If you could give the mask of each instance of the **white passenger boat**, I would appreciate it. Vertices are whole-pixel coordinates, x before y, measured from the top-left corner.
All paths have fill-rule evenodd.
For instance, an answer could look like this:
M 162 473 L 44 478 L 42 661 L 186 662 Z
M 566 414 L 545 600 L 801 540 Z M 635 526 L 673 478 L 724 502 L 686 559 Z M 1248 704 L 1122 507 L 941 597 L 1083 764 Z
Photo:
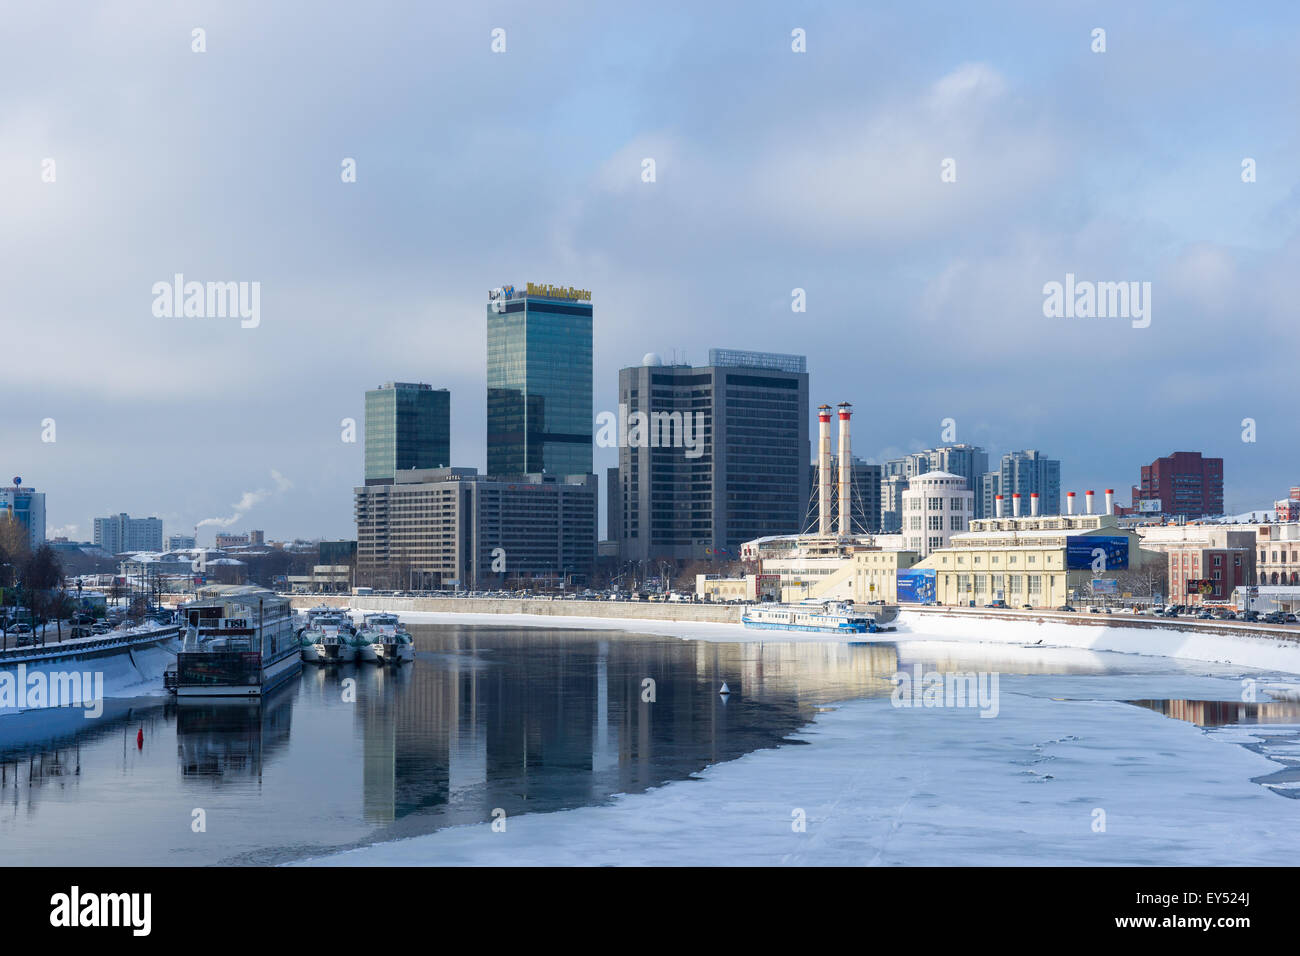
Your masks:
M 167 670 L 164 685 L 179 698 L 202 697 L 258 697 L 301 672 L 301 652 L 293 632 L 294 616 L 288 600 L 266 589 L 252 586 L 213 585 L 197 589 L 196 599 L 180 606 L 183 642 L 174 668 Z
M 877 632 L 883 629 L 883 624 L 897 616 L 897 608 L 889 605 L 868 605 L 860 607 L 850 602 L 829 602 L 794 604 L 754 604 L 748 606 L 742 618 L 744 625 L 749 628 L 813 632 L 851 635 Z
M 376 656 L 378 662 L 389 664 L 398 664 L 414 661 L 414 640 L 395 614 L 383 612 L 376 612 L 364 616 L 362 633 L 371 641 L 370 646 Z
M 342 613 L 320 614 L 304 634 L 304 640 L 310 641 L 315 654 L 303 656 L 317 663 L 351 663 L 357 659 L 357 649 L 351 642 L 354 630 L 349 620 Z

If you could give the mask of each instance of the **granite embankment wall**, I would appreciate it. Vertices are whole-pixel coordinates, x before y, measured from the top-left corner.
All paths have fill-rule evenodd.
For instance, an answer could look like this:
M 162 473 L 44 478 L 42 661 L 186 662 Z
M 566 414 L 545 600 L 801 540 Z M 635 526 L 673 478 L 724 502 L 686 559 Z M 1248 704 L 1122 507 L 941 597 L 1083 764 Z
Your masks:
M 295 595 L 292 600 L 294 608 L 305 609 L 324 603 L 367 611 L 463 613 L 468 614 L 527 614 L 542 617 L 585 617 L 618 620 L 652 620 L 680 622 L 740 623 L 744 606 L 677 603 L 555 600 L 396 597 L 371 595 L 352 597 L 341 595 Z

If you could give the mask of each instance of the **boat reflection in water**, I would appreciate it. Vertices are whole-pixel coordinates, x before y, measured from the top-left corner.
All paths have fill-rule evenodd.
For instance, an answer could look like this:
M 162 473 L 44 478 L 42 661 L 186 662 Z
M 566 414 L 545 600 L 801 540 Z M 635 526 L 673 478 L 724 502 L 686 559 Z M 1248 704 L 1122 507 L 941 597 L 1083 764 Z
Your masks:
M 265 759 L 288 746 L 294 697 L 292 688 L 280 688 L 259 699 L 230 698 L 186 701 L 174 706 L 178 757 L 182 776 L 218 778 L 237 777 L 261 777 Z

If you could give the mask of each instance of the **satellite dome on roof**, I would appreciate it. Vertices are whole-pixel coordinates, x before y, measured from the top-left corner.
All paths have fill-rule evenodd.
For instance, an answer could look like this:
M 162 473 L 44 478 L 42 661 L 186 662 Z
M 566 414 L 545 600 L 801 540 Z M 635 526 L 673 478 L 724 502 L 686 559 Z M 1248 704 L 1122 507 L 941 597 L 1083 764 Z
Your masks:
M 643 366 L 650 367 L 658 367 L 664 365 L 661 358 L 657 353 L 649 352 L 643 356 Z

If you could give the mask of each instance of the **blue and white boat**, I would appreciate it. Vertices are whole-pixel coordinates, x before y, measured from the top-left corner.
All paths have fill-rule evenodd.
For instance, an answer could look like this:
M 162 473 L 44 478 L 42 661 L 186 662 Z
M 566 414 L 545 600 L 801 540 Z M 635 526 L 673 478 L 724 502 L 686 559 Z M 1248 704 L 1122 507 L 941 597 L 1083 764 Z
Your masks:
M 870 610 L 858 610 L 851 602 L 826 602 L 791 605 L 749 605 L 741 619 L 747 628 L 800 631 L 848 635 L 874 633 L 882 629 L 881 625 L 896 616 L 897 609 L 887 605 L 873 605 Z

